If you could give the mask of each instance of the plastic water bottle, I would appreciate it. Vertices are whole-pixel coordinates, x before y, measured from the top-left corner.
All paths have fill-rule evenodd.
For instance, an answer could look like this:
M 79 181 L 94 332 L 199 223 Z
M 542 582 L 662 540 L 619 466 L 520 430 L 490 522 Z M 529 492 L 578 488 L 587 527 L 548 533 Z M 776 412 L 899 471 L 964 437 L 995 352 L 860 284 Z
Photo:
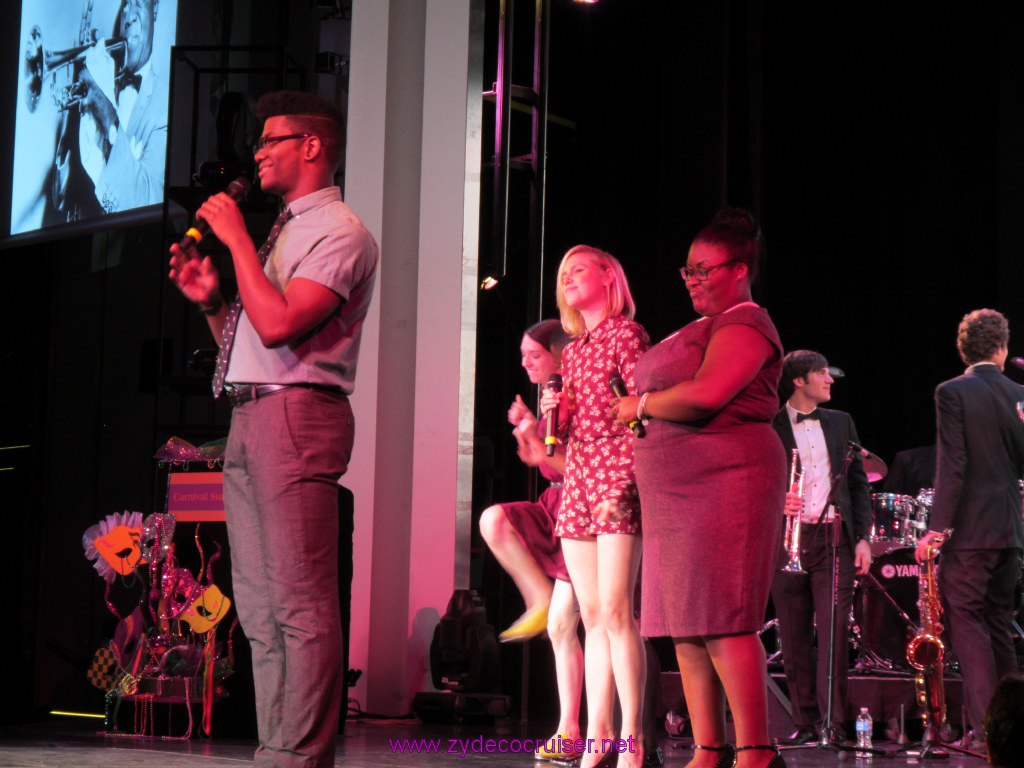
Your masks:
M 856 719 L 856 744 L 857 750 L 855 753 L 856 757 L 871 757 L 873 753 L 865 751 L 860 751 L 860 748 L 872 748 L 872 739 L 873 721 L 867 707 L 861 707 L 858 715 Z

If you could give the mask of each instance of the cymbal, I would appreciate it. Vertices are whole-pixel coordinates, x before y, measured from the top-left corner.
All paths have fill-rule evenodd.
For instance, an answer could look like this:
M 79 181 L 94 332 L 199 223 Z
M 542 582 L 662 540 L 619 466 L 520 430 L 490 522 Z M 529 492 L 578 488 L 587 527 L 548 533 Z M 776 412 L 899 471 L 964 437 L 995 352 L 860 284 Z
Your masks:
M 880 481 L 886 476 L 888 469 L 886 463 L 879 457 L 869 451 L 862 451 L 862 457 L 863 467 L 870 483 L 874 483 Z

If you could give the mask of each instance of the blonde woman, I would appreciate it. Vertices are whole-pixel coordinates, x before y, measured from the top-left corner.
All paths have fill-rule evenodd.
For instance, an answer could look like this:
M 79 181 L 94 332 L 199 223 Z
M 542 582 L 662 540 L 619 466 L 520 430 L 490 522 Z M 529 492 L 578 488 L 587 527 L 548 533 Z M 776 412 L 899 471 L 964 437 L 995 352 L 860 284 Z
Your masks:
M 633 602 L 641 554 L 640 507 L 632 470 L 633 436 L 628 428 L 616 423 L 610 405 L 609 375 L 618 374 L 631 390 L 636 361 L 649 345 L 648 333 L 633 319 L 635 308 L 621 264 L 610 254 L 588 245 L 579 245 L 566 252 L 557 272 L 557 297 L 563 326 L 574 338 L 563 351 L 563 392 L 545 389 L 541 407 L 546 413 L 558 409 L 559 429 L 567 438 L 565 485 L 556 527 L 586 632 L 585 671 L 588 712 L 586 747 L 579 768 L 611 765 L 617 756 L 621 768 L 638 768 L 644 761 L 642 718 L 645 670 L 644 646 L 634 616 Z M 612 717 L 616 690 L 622 710 L 622 727 L 617 737 L 625 744 L 617 751 Z

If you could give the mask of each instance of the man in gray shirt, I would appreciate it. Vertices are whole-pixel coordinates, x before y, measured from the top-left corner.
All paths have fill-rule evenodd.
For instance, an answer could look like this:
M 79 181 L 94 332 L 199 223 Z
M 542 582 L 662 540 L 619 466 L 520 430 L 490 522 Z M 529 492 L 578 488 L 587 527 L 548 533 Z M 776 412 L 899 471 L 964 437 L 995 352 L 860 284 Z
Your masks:
M 213 394 L 225 393 L 234 406 L 225 460 L 224 488 L 234 592 L 240 620 L 252 648 L 259 740 L 254 764 L 279 768 L 333 766 L 342 692 L 342 641 L 338 594 L 338 479 L 346 471 L 355 429 L 348 397 L 353 388 L 361 331 L 372 293 L 378 255 L 377 243 L 342 199 L 333 181 L 344 146 L 344 118 L 332 103 L 297 91 L 265 94 L 256 107 L 265 127 L 254 151 L 262 190 L 281 196 L 285 208 L 259 253 L 247 232 L 237 203 L 225 192 L 212 196 L 195 214 L 230 249 L 240 294 L 230 307 L 222 298 L 216 268 L 192 248 L 171 247 L 171 278 L 187 298 L 199 305 L 221 347 Z

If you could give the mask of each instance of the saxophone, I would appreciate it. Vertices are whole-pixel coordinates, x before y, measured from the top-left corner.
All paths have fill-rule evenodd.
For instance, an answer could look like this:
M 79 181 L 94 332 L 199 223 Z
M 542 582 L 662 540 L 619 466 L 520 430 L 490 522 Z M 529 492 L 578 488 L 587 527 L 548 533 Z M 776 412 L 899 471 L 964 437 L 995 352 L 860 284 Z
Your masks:
M 948 537 L 950 530 L 941 535 L 934 536 L 927 546 L 919 577 L 919 605 L 921 625 L 908 645 L 906 656 L 911 666 L 918 671 L 915 678 L 917 702 L 923 709 L 923 722 L 926 728 L 931 727 L 936 734 L 946 724 L 946 710 L 943 680 L 943 660 L 945 648 L 940 637 L 943 627 L 939 620 L 942 612 L 936 580 L 935 557 L 937 547 Z

